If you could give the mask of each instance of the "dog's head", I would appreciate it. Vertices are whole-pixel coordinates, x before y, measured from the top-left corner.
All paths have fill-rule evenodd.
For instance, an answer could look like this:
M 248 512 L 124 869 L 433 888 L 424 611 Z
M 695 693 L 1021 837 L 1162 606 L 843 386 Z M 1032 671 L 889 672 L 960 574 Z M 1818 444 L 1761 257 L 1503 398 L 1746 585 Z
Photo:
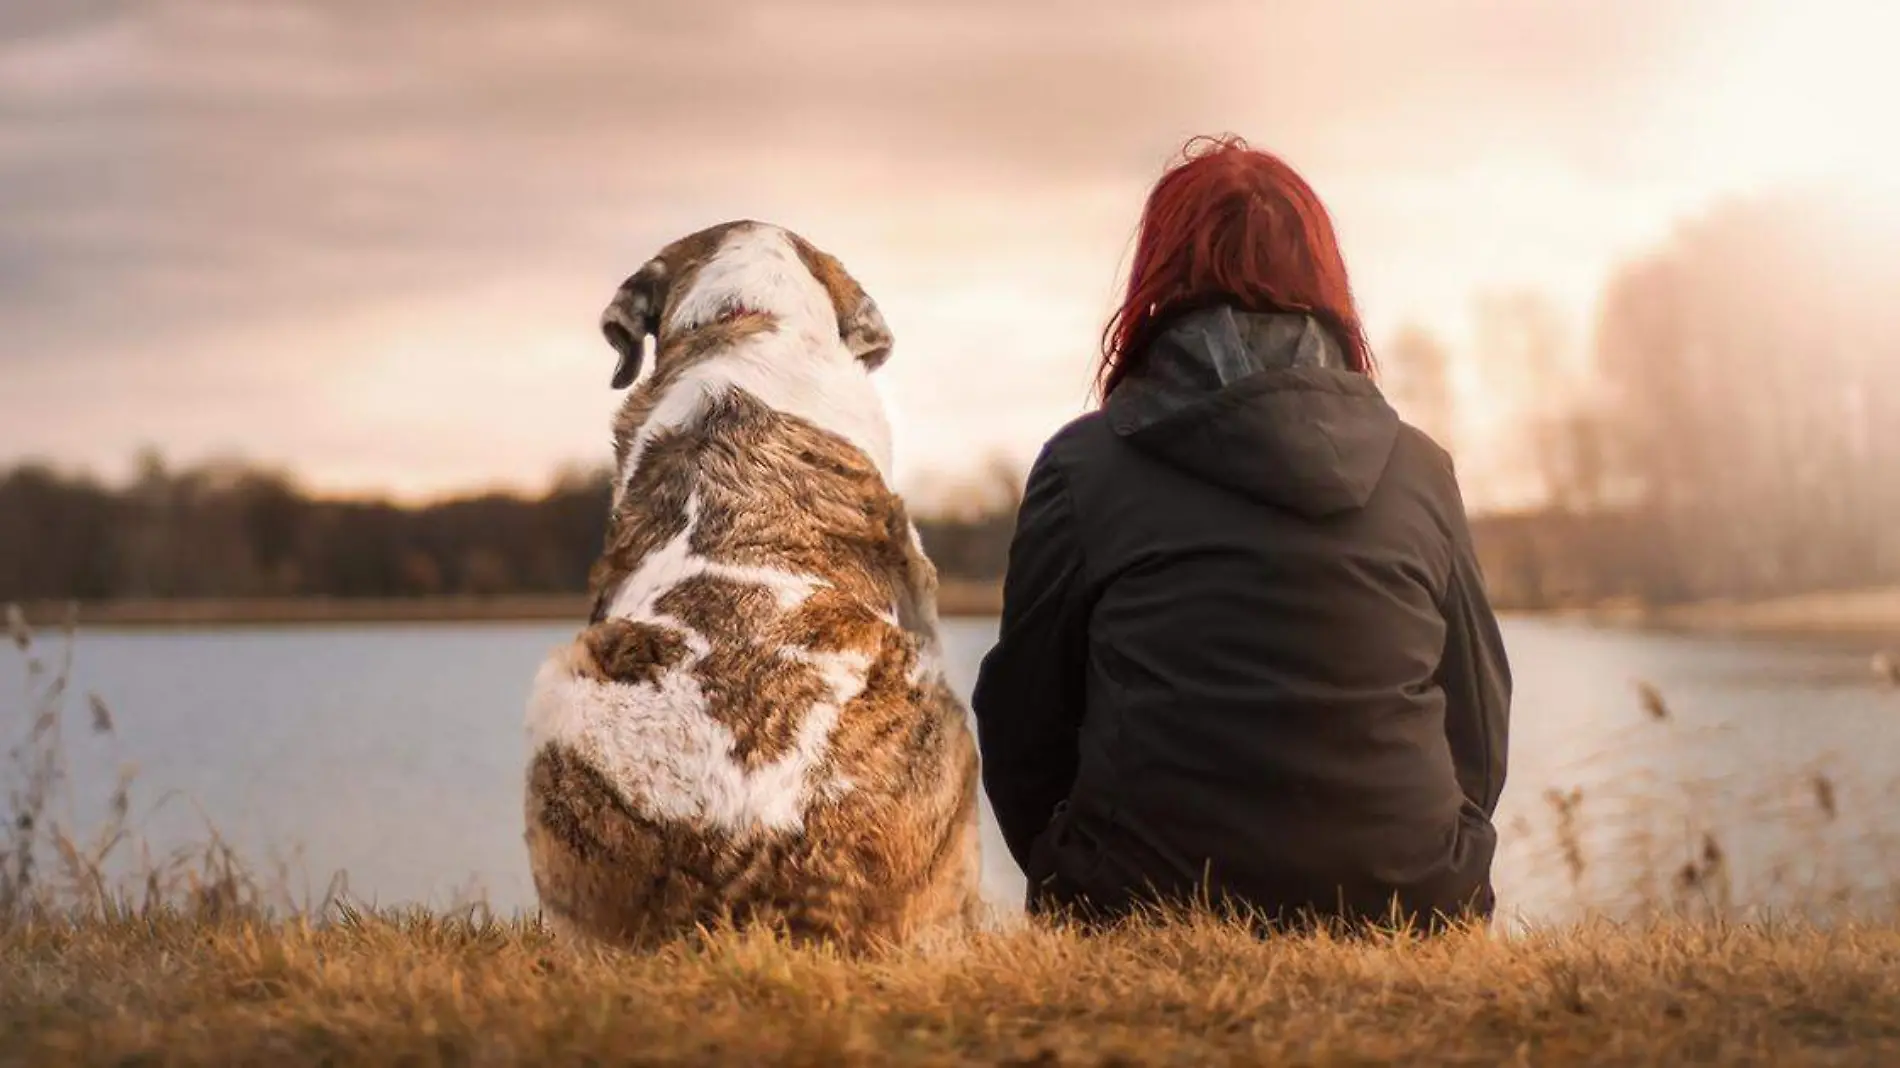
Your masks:
M 601 317 L 602 332 L 619 357 L 611 383 L 616 390 L 630 386 L 640 373 L 648 337 L 654 339 L 658 363 L 664 362 L 671 337 L 743 316 L 767 316 L 783 328 L 812 332 L 816 337 L 837 337 L 847 353 L 873 371 L 889 358 L 893 339 L 877 306 L 838 260 L 786 229 L 745 219 L 710 227 L 667 245 L 621 285 Z

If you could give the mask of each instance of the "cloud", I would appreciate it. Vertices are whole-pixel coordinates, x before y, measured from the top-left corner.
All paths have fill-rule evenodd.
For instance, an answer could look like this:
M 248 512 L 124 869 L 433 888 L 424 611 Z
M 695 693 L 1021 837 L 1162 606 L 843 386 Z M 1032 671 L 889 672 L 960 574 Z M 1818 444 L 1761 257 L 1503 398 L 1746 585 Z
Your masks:
M 479 426 L 520 382 L 493 337 L 548 338 L 536 369 L 553 389 L 597 387 L 591 321 L 610 285 L 663 241 L 716 219 L 748 214 L 783 221 L 840 250 L 891 310 L 905 361 L 893 366 L 930 463 L 954 462 L 985 413 L 1010 405 L 1012 425 L 1045 424 L 1078 401 L 1090 345 L 1144 188 L 1185 135 L 1237 128 L 1360 200 L 1367 219 L 1387 197 L 1477 159 L 1556 160 L 1580 174 L 1639 171 L 1648 164 L 1617 147 L 1716 4 L 1619 0 L 1589 5 L 1502 5 L 1474 0 L 1273 4 L 1218 0 L 1001 2 L 621 2 L 152 0 L 140 5 L 12 0 L 0 18 L 0 187 L 0 373 L 41 393 L 0 399 L 0 456 L 40 450 L 99 464 L 140 440 L 324 459 L 377 448 L 334 429 L 349 407 L 260 415 L 270 404 L 343 404 L 341 382 L 400 381 L 402 367 L 464 367 L 464 421 L 417 408 L 413 422 L 441 435 Z M 402 477 L 423 484 L 474 477 L 488 458 L 403 438 L 402 420 L 382 415 L 381 453 L 417 457 Z M 516 441 L 520 469 L 594 448 L 562 411 Z

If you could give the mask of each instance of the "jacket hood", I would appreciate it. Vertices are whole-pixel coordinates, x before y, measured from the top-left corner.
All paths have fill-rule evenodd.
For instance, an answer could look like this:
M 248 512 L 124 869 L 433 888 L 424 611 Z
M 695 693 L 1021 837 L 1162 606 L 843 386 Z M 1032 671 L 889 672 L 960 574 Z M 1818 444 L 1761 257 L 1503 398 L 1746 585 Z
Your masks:
M 1142 372 L 1123 381 L 1106 400 L 1103 411 L 1114 432 L 1135 447 L 1200 478 L 1270 504 L 1317 518 L 1364 507 L 1381 479 L 1397 438 L 1400 420 L 1369 377 L 1348 370 L 1337 342 L 1316 318 L 1304 314 L 1239 312 L 1227 306 L 1191 312 L 1172 323 L 1151 343 Z

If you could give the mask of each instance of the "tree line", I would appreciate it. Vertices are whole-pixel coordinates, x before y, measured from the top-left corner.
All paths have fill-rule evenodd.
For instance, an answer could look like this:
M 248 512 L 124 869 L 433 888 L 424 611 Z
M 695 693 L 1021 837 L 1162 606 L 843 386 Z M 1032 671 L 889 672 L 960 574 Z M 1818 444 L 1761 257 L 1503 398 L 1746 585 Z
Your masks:
M 1401 409 L 1454 442 L 1471 427 L 1460 405 L 1506 404 L 1516 415 L 1508 448 L 1540 486 L 1536 505 L 1485 519 L 1477 531 L 1489 581 L 1501 601 L 1527 607 L 1618 598 L 1654 605 L 1714 598 L 1758 598 L 1900 583 L 1900 299 L 1900 221 L 1890 206 L 1812 187 L 1724 203 L 1685 223 L 1656 248 L 1617 267 L 1603 288 L 1591 330 L 1566 331 L 1550 300 L 1535 293 L 1492 293 L 1478 305 L 1466 395 L 1452 388 L 1450 354 L 1430 333 L 1411 327 L 1386 354 Z M 1494 457 L 1458 447 L 1460 466 Z
M 1589 331 L 1568 329 L 1550 301 L 1533 292 L 1489 294 L 1477 305 L 1474 341 L 1463 362 L 1427 329 L 1406 327 L 1381 350 L 1385 386 L 1402 412 L 1451 448 L 1466 472 L 1514 459 L 1539 486 L 1536 504 L 1473 524 L 1488 578 L 1500 605 L 1525 608 L 1622 598 L 1653 604 L 1900 583 L 1900 299 L 1900 226 L 1827 195 L 1776 195 L 1722 205 L 1612 273 Z M 565 472 L 540 496 L 488 493 L 421 506 L 310 496 L 284 474 L 226 462 L 175 471 L 151 455 L 121 487 L 31 464 L 0 473 L 0 600 L 547 594 L 579 592 L 602 542 L 612 474 L 606 470 Z M 950 580 L 993 581 L 1003 574 L 1023 472 L 996 462 L 917 525 L 940 573 Z M 1467 441 L 1474 405 L 1513 413 L 1509 436 Z
M 564 473 L 540 496 L 486 493 L 412 507 L 377 499 L 337 499 L 310 495 L 283 473 L 227 462 L 175 470 L 148 454 L 130 483 L 116 486 L 35 463 L 0 472 L 0 601 L 287 597 L 404 597 L 566 594 L 581 591 L 605 537 L 612 478 L 610 468 Z M 1011 499 L 919 520 L 920 533 L 946 577 L 985 580 L 1000 576 L 1016 502 Z

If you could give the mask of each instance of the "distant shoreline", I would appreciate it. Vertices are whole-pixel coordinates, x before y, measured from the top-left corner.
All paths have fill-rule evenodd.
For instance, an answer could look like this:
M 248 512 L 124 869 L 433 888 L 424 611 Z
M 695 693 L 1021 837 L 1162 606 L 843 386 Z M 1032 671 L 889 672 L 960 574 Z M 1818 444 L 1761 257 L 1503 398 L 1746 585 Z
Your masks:
M 77 625 L 137 628 L 398 623 L 492 622 L 501 623 L 561 622 L 584 623 L 592 606 L 586 595 L 570 595 L 503 595 L 490 597 L 354 598 L 329 597 L 295 598 L 128 599 L 107 601 L 34 603 L 23 606 L 27 621 L 38 628 L 63 625 L 75 606 Z M 940 615 L 951 618 L 990 617 L 1000 613 L 1001 589 L 999 584 L 944 582 L 939 593 Z
M 491 597 L 133 599 L 78 603 L 77 620 L 80 625 L 137 628 L 343 624 L 487 622 L 584 622 L 591 606 L 585 595 L 504 595 Z M 1571 619 L 1602 626 L 1696 633 L 1791 637 L 1887 639 L 1900 647 L 1900 587 L 1814 594 L 1760 601 L 1716 601 L 1664 607 L 1618 604 L 1551 610 L 1510 610 L 1504 615 L 1532 619 Z M 1001 583 L 945 581 L 940 591 L 939 612 L 945 618 L 991 618 L 1001 613 Z M 28 621 L 36 626 L 58 626 L 67 618 L 68 604 L 55 602 L 24 605 Z
M 1900 586 L 1846 591 L 1830 591 L 1759 600 L 1714 600 L 1679 605 L 1661 606 L 1621 603 L 1547 611 L 1511 613 L 1532 618 L 1569 618 L 1604 626 L 1706 634 L 1729 634 L 1764 637 L 1886 639 L 1900 645 Z

